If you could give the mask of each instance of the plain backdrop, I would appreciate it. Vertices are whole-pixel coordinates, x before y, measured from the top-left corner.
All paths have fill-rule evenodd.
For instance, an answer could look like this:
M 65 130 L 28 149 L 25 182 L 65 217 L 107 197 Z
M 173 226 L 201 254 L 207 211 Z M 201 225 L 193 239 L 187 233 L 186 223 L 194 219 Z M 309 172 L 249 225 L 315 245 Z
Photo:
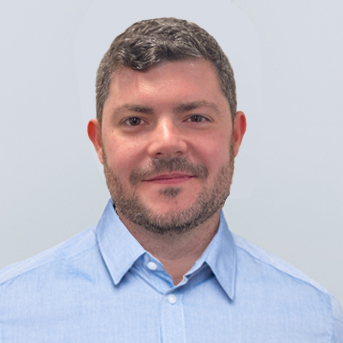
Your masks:
M 143 2 L 131 1 L 126 5 L 117 1 L 65 0 L 18 0 L 14 2 L 1 2 L 0 9 L 0 109 L 1 126 L 0 145 L 1 167 L 0 190 L 0 268 L 31 256 L 66 239 L 97 222 L 109 197 L 107 189 L 86 133 L 87 120 L 95 116 L 94 97 L 94 83 L 97 64 L 115 36 L 135 21 L 154 17 L 173 16 L 194 21 L 209 31 L 223 47 L 233 66 L 237 80 L 238 108 L 246 113 L 249 127 L 237 160 L 232 193 L 224 209 L 231 230 L 291 263 L 328 288 L 343 304 L 343 191 L 343 102 L 343 23 L 343 2 L 339 0 L 290 0 L 174 1 L 166 4 L 153 0 Z

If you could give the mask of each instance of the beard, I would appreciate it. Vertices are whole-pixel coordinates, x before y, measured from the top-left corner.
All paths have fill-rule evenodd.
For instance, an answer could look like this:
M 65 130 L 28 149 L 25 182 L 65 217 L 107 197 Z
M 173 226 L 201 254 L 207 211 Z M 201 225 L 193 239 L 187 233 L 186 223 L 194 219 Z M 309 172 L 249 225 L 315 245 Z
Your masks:
M 187 172 L 199 178 L 204 185 L 203 189 L 198 195 L 196 200 L 187 208 L 178 211 L 174 210 L 162 214 L 156 213 L 149 208 L 148 205 L 143 203 L 141 198 L 133 192 L 128 196 L 129 192 L 124 190 L 122 183 L 108 165 L 106 155 L 103 148 L 104 172 L 108 188 L 116 211 L 129 221 L 145 229 L 145 230 L 159 234 L 181 234 L 190 231 L 206 221 L 222 208 L 230 192 L 234 169 L 234 145 L 232 140 L 230 147 L 230 158 L 227 164 L 223 166 L 217 174 L 212 185 L 206 185 L 208 175 L 208 171 L 205 165 L 191 163 L 184 157 L 177 157 L 167 160 L 164 159 L 154 160 L 150 167 L 144 169 L 138 168 L 131 171 L 129 179 L 131 185 L 134 186 L 143 180 L 162 172 Z M 178 187 L 166 187 L 160 190 L 160 195 L 170 198 L 175 198 L 182 195 L 182 188 Z

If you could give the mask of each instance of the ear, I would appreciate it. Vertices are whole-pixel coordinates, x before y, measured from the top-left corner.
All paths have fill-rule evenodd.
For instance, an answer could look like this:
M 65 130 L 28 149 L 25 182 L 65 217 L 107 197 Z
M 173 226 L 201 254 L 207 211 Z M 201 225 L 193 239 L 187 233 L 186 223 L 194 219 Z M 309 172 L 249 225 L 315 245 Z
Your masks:
M 101 140 L 101 129 L 99 123 L 97 119 L 93 119 L 89 121 L 87 129 L 89 138 L 93 144 L 96 152 L 98 156 L 100 162 L 103 164 L 103 150 Z
M 235 116 L 234 123 L 233 137 L 234 141 L 234 147 L 235 157 L 237 156 L 243 137 L 246 131 L 247 124 L 246 122 L 246 118 L 244 113 L 240 111 L 238 111 Z

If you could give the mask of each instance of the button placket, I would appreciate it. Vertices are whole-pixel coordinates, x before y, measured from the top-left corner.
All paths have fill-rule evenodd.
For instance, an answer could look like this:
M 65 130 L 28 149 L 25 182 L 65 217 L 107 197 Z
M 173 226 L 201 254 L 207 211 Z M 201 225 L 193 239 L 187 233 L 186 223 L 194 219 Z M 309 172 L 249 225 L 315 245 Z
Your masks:
M 169 303 L 173 305 L 174 304 L 176 303 L 177 299 L 175 295 L 173 294 L 169 294 L 167 298 L 168 298 Z
M 162 328 L 161 326 L 162 341 L 166 343 L 179 342 L 185 342 L 186 333 L 185 332 L 185 319 L 183 305 L 183 295 L 181 289 L 173 289 L 163 295 L 165 296 L 162 299 L 161 316 L 162 314 L 161 322 Z

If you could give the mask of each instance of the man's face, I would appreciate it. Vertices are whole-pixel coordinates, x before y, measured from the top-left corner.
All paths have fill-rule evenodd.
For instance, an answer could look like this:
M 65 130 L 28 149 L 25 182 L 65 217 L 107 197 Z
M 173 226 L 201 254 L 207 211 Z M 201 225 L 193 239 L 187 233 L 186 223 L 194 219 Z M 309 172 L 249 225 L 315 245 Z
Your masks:
M 113 73 L 108 97 L 104 105 L 101 133 L 98 123 L 94 119 L 89 125 L 89 134 L 96 148 L 100 160 L 104 165 L 105 174 L 108 187 L 119 216 L 155 232 L 182 232 L 193 228 L 214 216 L 218 218 L 220 210 L 229 194 L 233 171 L 233 162 L 245 130 L 244 113 L 238 112 L 239 121 L 233 130 L 229 105 L 221 90 L 218 78 L 211 64 L 206 61 L 192 61 L 166 62 L 142 73 L 128 68 L 120 68 Z M 242 117 L 244 122 L 242 131 Z

